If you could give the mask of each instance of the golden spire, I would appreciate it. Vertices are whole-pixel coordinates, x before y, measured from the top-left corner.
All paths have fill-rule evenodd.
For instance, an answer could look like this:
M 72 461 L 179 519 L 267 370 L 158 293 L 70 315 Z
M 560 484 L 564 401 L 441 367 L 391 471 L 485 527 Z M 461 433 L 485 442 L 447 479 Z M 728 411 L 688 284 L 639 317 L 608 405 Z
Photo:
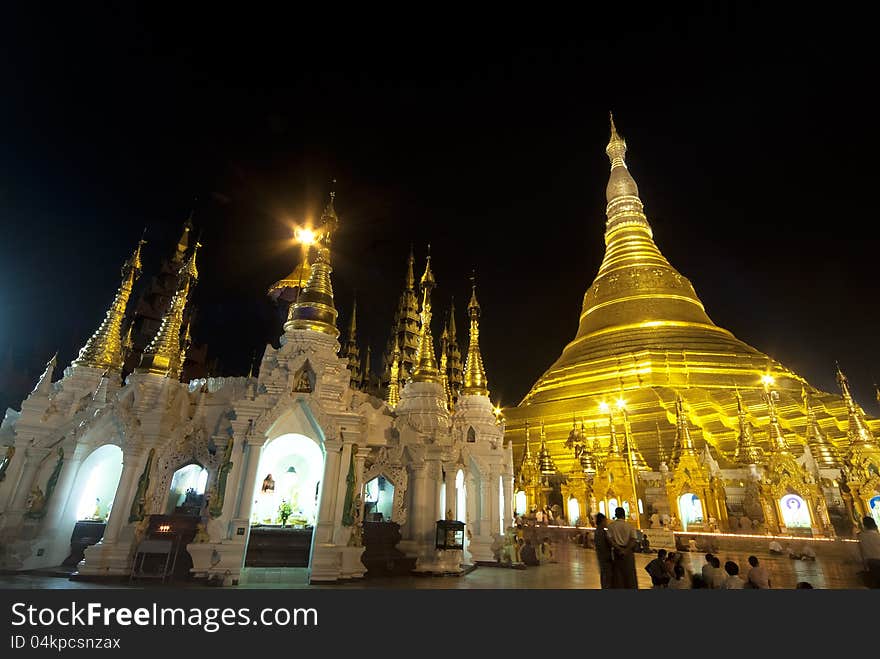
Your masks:
M 336 325 L 337 312 L 334 305 L 331 278 L 331 244 L 332 236 L 339 224 L 334 205 L 335 192 L 331 192 L 329 201 L 322 215 L 322 231 L 316 259 L 311 268 L 309 279 L 305 286 L 299 293 L 290 313 L 288 321 L 284 324 L 285 331 L 294 330 L 310 330 L 328 334 L 335 338 L 339 337 L 339 331 Z
M 141 239 L 132 255 L 122 266 L 122 281 L 113 301 L 97 331 L 91 336 L 73 363 L 78 365 L 101 369 L 118 370 L 122 368 L 124 357 L 121 331 L 127 305 L 133 286 L 140 274 L 142 268 L 141 257 L 141 249 L 145 241 Z
M 820 468 L 839 468 L 841 463 L 839 454 L 835 446 L 828 441 L 822 432 L 811 404 L 810 395 L 806 388 L 802 386 L 802 400 L 807 413 L 807 424 L 805 432 L 806 443 L 815 461 Z
M 655 421 L 655 426 L 657 442 L 658 450 L 658 464 L 663 463 L 669 464 L 667 456 L 664 448 L 662 442 L 662 437 L 661 432 L 659 426 L 659 422 Z
M 525 419 L 525 449 L 520 463 L 519 472 L 520 481 L 529 481 L 537 469 L 537 465 L 531 453 L 530 446 L 530 423 Z
M 540 435 L 541 439 L 541 445 L 537 459 L 540 472 L 545 475 L 551 475 L 556 473 L 557 471 L 555 464 L 549 452 L 546 447 L 546 438 L 543 418 L 541 424 L 541 431 Z
M 183 317 L 191 287 L 197 279 L 196 257 L 201 244 L 197 241 L 191 254 L 179 271 L 177 289 L 163 318 L 157 333 L 143 354 L 137 370 L 176 379 L 180 377 L 183 364 L 183 355 L 186 348 L 181 339 L 181 331 L 184 321 Z
M 439 368 L 441 383 L 442 384 L 446 400 L 446 409 L 453 412 L 452 401 L 452 397 L 447 370 L 447 347 L 448 333 L 445 326 L 441 336 L 440 366 Z
M 848 380 L 837 364 L 837 380 L 847 407 L 849 420 L 847 436 L 850 452 L 854 449 L 877 451 L 877 443 L 865 420 L 863 411 L 855 402 L 851 394 Z
M 386 401 L 389 407 L 393 410 L 399 402 L 400 397 L 399 382 L 400 349 L 398 340 L 395 334 L 394 345 L 392 356 L 392 362 L 390 372 L 391 376 L 387 391 Z
M 610 435 L 609 452 L 608 450 L 609 456 L 621 456 L 621 448 L 617 439 L 616 431 L 613 417 L 613 413 L 610 407 L 608 407 L 609 419 L 609 431 Z
M 479 346 L 479 325 L 480 307 L 476 297 L 475 288 L 475 278 L 472 276 L 472 295 L 468 307 L 470 322 L 469 347 L 464 369 L 462 395 L 481 395 L 488 396 L 487 379 L 483 364 Z
M 759 449 L 754 444 L 752 424 L 747 418 L 747 413 L 744 408 L 743 401 L 738 389 L 736 389 L 739 429 L 739 433 L 737 445 L 734 455 L 734 462 L 744 465 L 757 464 L 761 458 Z
M 433 340 L 430 327 L 432 311 L 430 296 L 432 290 L 436 284 L 430 265 L 430 252 L 427 257 L 426 268 L 421 280 L 421 286 L 423 293 L 423 298 L 421 316 L 421 328 L 417 355 L 418 359 L 412 377 L 413 381 L 422 382 L 441 382 L 435 359 Z
M 405 286 L 406 290 L 414 291 L 414 257 L 413 246 L 411 244 L 407 262 L 407 270 L 405 278 Z
M 696 450 L 692 439 L 690 435 L 687 417 L 683 408 L 683 402 L 680 396 L 676 396 L 676 444 L 677 454 L 673 456 L 673 463 L 677 464 L 683 456 L 691 456 L 696 457 Z
M 356 296 L 353 302 L 352 315 L 349 322 L 348 339 L 342 351 L 342 357 L 346 358 L 349 371 L 350 371 L 350 382 L 351 386 L 359 388 L 362 386 L 362 368 L 360 356 L 360 350 L 357 343 L 356 330 L 356 323 L 357 303 Z
M 776 407 L 776 401 L 779 395 L 775 390 L 771 390 L 772 379 L 768 374 L 763 377 L 764 389 L 764 397 L 768 406 L 769 420 L 768 432 L 770 451 L 787 452 L 789 448 L 788 443 L 779 424 Z
M 184 260 L 185 254 L 189 247 L 190 234 L 193 228 L 192 218 L 195 211 L 191 211 L 187 219 L 184 223 L 181 236 L 176 247 L 176 252 L 173 261 L 179 263 Z

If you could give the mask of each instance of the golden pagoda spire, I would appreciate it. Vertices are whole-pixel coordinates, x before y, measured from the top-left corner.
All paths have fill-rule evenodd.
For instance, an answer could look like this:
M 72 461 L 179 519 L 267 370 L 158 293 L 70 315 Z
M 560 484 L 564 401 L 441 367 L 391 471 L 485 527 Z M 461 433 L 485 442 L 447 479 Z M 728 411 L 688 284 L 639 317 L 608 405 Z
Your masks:
M 541 445 L 537 459 L 538 467 L 541 474 L 546 475 L 551 475 L 556 473 L 557 469 L 553 460 L 549 452 L 546 447 L 546 437 L 544 424 L 544 420 L 542 418 L 541 425 L 541 431 L 540 435 L 541 439 Z
M 141 239 L 132 255 L 122 266 L 122 281 L 113 301 L 97 331 L 91 336 L 73 363 L 77 365 L 101 369 L 121 370 L 124 358 L 122 336 L 122 326 L 128 301 L 134 284 L 142 271 L 141 250 L 146 241 Z
M 757 464 L 760 460 L 760 451 L 754 444 L 752 424 L 748 419 L 742 398 L 737 387 L 736 392 L 739 427 L 739 432 L 737 444 L 734 455 L 734 462 L 742 465 Z
M 448 334 L 447 329 L 445 326 L 441 336 L 440 366 L 439 369 L 440 377 L 446 400 L 446 407 L 448 411 L 453 411 L 452 393 L 450 387 L 447 369 L 448 364 L 447 355 L 447 348 Z
M 677 464 L 686 455 L 696 457 L 696 452 L 694 444 L 689 431 L 687 416 L 684 412 L 683 406 L 683 402 L 680 396 L 676 396 L 676 441 L 677 455 L 673 455 L 673 462 Z
M 855 402 L 851 394 L 847 377 L 843 373 L 838 363 L 837 368 L 837 380 L 847 407 L 849 421 L 847 435 L 849 451 L 867 449 L 871 451 L 877 451 L 877 443 L 865 420 L 863 411 Z
M 400 364 L 400 352 L 399 343 L 395 334 L 394 341 L 394 346 L 392 354 L 392 360 L 390 372 L 390 379 L 387 390 L 386 401 L 389 407 L 393 410 L 399 402 L 400 398 L 399 372 Z
M 288 319 L 284 326 L 285 331 L 296 330 L 310 330 L 327 334 L 336 339 L 340 334 L 336 324 L 337 312 L 334 305 L 333 292 L 331 280 L 331 249 L 332 237 L 339 223 L 334 206 L 335 192 L 331 191 L 329 201 L 322 214 L 321 235 L 317 252 L 317 257 L 311 269 L 308 281 L 298 295 Z
M 197 280 L 196 257 L 201 244 L 197 241 L 191 254 L 179 271 L 177 289 L 163 318 L 157 333 L 142 355 L 140 364 L 136 370 L 176 379 L 180 378 L 183 362 L 182 354 L 186 350 L 181 341 L 181 331 L 184 321 L 184 312 L 191 287 Z
M 407 271 L 405 277 L 405 290 L 415 291 L 414 266 L 414 261 L 415 261 L 412 243 L 410 246 L 410 250 L 407 261 Z
M 421 280 L 421 286 L 423 293 L 421 316 L 421 328 L 417 356 L 417 360 L 411 380 L 418 382 L 441 382 L 440 375 L 436 364 L 433 341 L 430 327 L 432 312 L 430 296 L 432 291 L 436 284 L 430 265 L 430 252 L 427 257 L 426 268 Z
M 771 390 L 770 387 L 773 383 L 773 378 L 768 374 L 763 376 L 762 380 L 764 387 L 764 398 L 768 406 L 769 420 L 768 432 L 769 436 L 769 445 L 771 451 L 787 452 L 789 449 L 789 445 L 779 424 L 776 407 L 776 401 L 779 395 L 775 390 Z
M 603 402 L 601 405 L 602 409 L 608 411 L 609 421 L 609 428 L 610 440 L 608 453 L 609 457 L 613 456 L 622 457 L 621 448 L 618 441 L 613 416 L 613 412 L 611 408 L 607 403 Z
M 802 386 L 802 400 L 807 413 L 807 424 L 805 432 L 806 444 L 819 468 L 839 468 L 841 463 L 839 454 L 835 446 L 828 441 L 822 432 L 815 413 L 812 407 L 810 395 L 806 388 Z
M 194 213 L 194 209 L 193 209 L 183 225 L 182 232 L 176 247 L 176 252 L 172 260 L 177 263 L 183 262 L 186 253 L 189 248 L 190 234 L 194 228 L 192 221 Z
M 371 346 L 368 342 L 360 380 L 359 387 L 362 391 L 367 391 L 370 386 L 371 366 Z
M 357 310 L 357 301 L 355 296 L 353 303 L 352 314 L 349 323 L 348 336 L 347 341 L 342 350 L 342 357 L 347 359 L 347 365 L 350 372 L 350 385 L 359 389 L 362 385 L 362 366 L 360 356 L 360 349 L 357 342 L 356 318 Z
M 467 357 L 465 362 L 462 395 L 479 395 L 488 396 L 487 379 L 483 364 L 479 346 L 479 327 L 480 307 L 476 297 L 475 286 L 475 277 L 472 276 L 472 295 L 468 307 L 470 322 L 469 344 Z

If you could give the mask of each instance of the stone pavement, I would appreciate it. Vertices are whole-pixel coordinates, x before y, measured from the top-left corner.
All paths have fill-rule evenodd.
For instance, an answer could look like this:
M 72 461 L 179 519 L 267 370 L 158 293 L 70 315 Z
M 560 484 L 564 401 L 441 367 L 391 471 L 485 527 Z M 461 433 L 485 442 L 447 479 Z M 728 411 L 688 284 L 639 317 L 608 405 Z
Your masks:
M 599 578 L 594 551 L 572 544 L 560 544 L 555 548 L 559 563 L 517 570 L 506 568 L 481 566 L 462 576 L 416 576 L 363 579 L 337 584 L 308 585 L 306 568 L 245 568 L 239 588 L 254 589 L 274 588 L 389 589 L 599 589 Z M 827 553 L 819 556 L 816 561 L 793 560 L 785 556 L 772 556 L 765 552 L 756 552 L 757 556 L 769 569 L 774 588 L 793 588 L 798 581 L 808 581 L 816 588 L 839 589 L 864 589 L 859 575 L 860 565 L 851 547 L 847 552 Z M 33 588 L 45 589 L 124 588 L 205 588 L 203 585 L 177 582 L 166 584 L 151 582 L 104 582 L 74 581 L 63 578 L 28 574 L 0 575 L 0 589 Z M 655 554 L 636 554 L 636 567 L 640 589 L 648 589 L 652 586 L 644 567 Z M 722 550 L 716 553 L 721 561 L 733 560 L 738 563 L 742 574 L 748 570 L 747 553 Z M 685 567 L 693 572 L 700 572 L 704 559 L 701 553 L 685 555 Z

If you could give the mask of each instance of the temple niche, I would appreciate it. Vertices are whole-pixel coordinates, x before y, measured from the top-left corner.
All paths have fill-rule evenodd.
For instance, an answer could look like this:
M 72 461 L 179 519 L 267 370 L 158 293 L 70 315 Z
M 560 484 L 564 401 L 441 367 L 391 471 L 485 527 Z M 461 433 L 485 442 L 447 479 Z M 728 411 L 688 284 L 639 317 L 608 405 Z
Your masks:
M 257 472 L 258 480 L 251 511 L 251 525 L 269 525 L 314 526 L 317 520 L 319 488 L 323 474 L 324 460 L 321 450 L 313 440 L 302 435 L 288 434 L 274 439 L 263 447 Z

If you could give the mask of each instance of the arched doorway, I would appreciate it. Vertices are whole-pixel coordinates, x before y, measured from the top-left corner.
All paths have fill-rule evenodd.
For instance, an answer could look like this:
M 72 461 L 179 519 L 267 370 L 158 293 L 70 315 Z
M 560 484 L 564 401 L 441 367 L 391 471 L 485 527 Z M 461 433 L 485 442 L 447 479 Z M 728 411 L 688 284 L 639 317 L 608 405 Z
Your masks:
M 394 485 L 382 475 L 380 475 L 366 482 L 364 500 L 365 504 L 364 511 L 364 518 L 368 521 L 391 521 L 392 516 L 394 493 Z
M 679 496 L 678 500 L 679 516 L 684 531 L 688 530 L 689 526 L 704 524 L 704 516 L 702 503 L 698 496 L 693 493 L 687 492 Z
M 180 514 L 185 514 L 193 516 L 199 516 L 203 504 L 208 475 L 208 470 L 196 463 L 191 463 L 180 468 L 173 474 L 168 498 L 165 511 L 165 515 Z
M 880 526 L 880 494 L 871 498 L 868 503 L 869 514 L 872 516 L 876 523 Z
M 318 519 L 320 487 L 324 469 L 324 454 L 318 443 L 305 435 L 290 433 L 279 436 L 264 445 L 260 455 L 251 508 L 251 522 L 245 561 L 246 567 L 309 567 L 310 561 L 313 531 Z
M 515 493 L 515 515 L 524 515 L 528 513 L 527 504 L 527 496 L 525 491 L 520 490 Z
M 574 526 L 579 524 L 580 518 L 580 506 L 578 501 L 573 495 L 568 499 L 567 511 L 569 523 Z
M 807 505 L 803 498 L 798 495 L 793 493 L 789 493 L 779 499 L 779 506 L 785 527 L 792 529 L 809 529 L 811 526 L 811 516 Z
M 66 566 L 74 566 L 83 558 L 86 547 L 97 544 L 103 537 L 107 522 L 115 500 L 123 466 L 123 453 L 121 448 L 114 444 L 105 444 L 93 450 L 82 463 L 77 473 L 75 484 L 71 491 L 60 523 L 61 531 L 69 541 L 69 553 L 62 563 Z

